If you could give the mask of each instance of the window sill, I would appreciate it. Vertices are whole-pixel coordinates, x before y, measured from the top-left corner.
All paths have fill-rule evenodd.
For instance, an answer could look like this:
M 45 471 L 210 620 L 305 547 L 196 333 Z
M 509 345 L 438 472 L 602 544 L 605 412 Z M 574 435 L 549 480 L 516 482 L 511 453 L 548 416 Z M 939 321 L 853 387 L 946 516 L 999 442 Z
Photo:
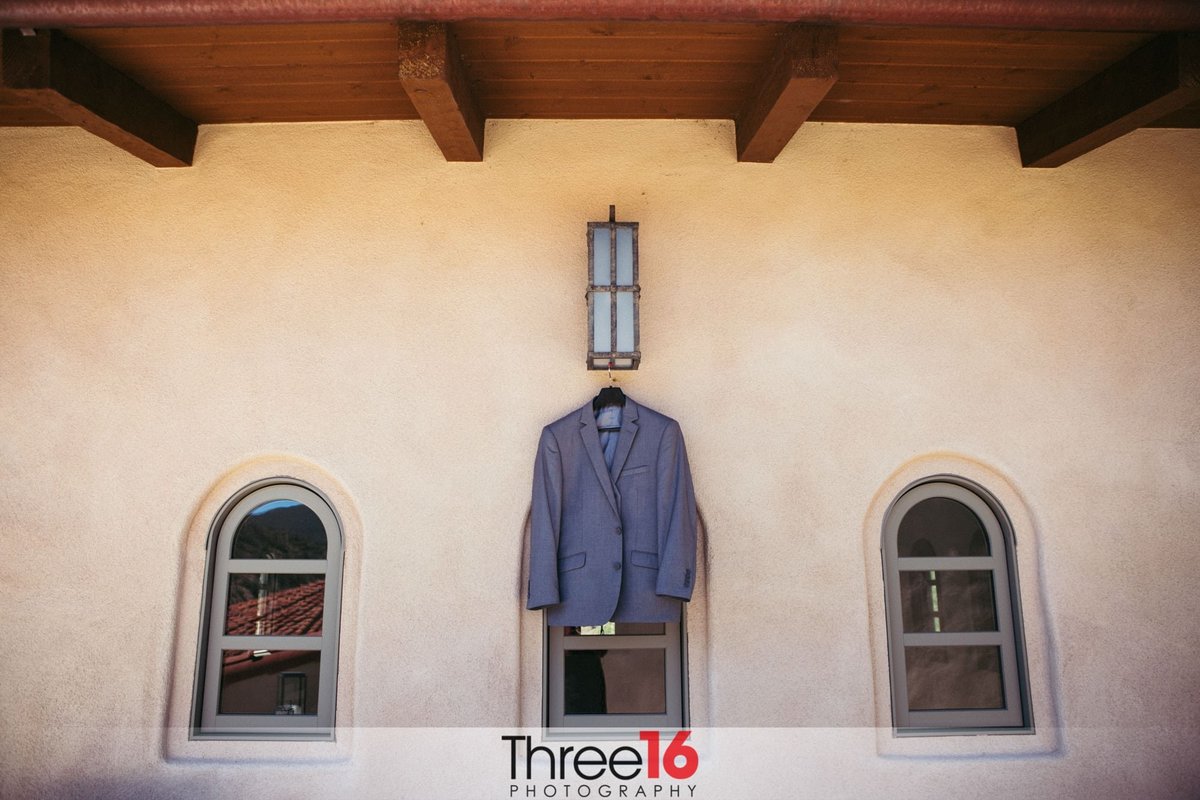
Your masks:
M 166 760 L 173 763 L 216 764 L 260 764 L 279 763 L 336 764 L 350 762 L 352 737 L 350 729 L 338 728 L 332 736 L 317 739 L 301 735 L 290 737 L 273 736 L 269 738 L 248 733 L 214 734 L 195 734 L 186 728 L 171 728 L 166 732 L 164 754 Z
M 189 734 L 189 741 L 210 741 L 307 742 L 335 742 L 335 737 L 332 732 L 322 733 L 261 733 L 250 730 L 245 731 L 209 732 L 194 731 Z
M 943 729 L 916 730 L 911 729 L 876 728 L 877 755 L 889 758 L 1001 758 L 1055 756 L 1061 749 L 1061 738 L 1058 728 L 1025 728 L 957 730 Z
M 1035 735 L 1035 729 L 1028 727 L 1021 727 L 1017 728 L 893 728 L 893 735 L 897 738 L 917 738 L 955 736 L 1022 735 Z

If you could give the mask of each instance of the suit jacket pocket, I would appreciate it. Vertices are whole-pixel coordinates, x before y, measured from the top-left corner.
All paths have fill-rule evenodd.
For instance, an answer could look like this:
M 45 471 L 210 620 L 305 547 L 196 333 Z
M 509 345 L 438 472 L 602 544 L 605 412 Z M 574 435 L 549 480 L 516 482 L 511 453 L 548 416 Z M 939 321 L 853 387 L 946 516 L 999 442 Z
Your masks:
M 584 566 L 587 554 L 583 551 L 559 558 L 558 563 L 558 571 L 560 574 L 578 569 Z
M 637 550 L 631 552 L 630 560 L 633 565 L 649 568 L 657 569 L 659 565 L 658 555 L 655 553 Z
M 627 467 L 622 470 L 618 477 L 618 480 L 646 473 L 650 469 L 649 465 L 642 465 L 638 466 Z

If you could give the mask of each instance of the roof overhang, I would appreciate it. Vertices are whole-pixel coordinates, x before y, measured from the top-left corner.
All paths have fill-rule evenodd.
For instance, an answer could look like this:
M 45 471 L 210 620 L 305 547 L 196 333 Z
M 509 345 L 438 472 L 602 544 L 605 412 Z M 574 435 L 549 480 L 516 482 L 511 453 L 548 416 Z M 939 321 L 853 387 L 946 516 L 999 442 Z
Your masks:
M 9 0 L 0 7 L 0 27 L 122 27 L 404 20 L 450 22 L 474 19 L 520 21 L 589 20 L 748 22 L 801 22 L 838 25 L 895 25 L 1012 28 L 1032 30 L 1146 31 L 1182 31 L 1200 29 L 1200 4 L 1192 0 L 996 0 L 985 2 L 966 0 L 665 0 L 656 3 L 643 0 L 359 0 L 83 0 Z

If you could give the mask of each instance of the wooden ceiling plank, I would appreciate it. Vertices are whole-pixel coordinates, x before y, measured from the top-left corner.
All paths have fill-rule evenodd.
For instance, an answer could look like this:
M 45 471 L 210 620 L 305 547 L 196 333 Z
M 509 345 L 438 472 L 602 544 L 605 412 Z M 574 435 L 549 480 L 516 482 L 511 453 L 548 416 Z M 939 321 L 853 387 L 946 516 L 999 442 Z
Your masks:
M 1023 109 L 996 105 L 965 107 L 933 103 L 927 104 L 898 102 L 892 103 L 875 101 L 853 102 L 826 101 L 819 106 L 810 117 L 811 122 L 853 122 L 857 123 L 991 125 L 1011 126 L 1022 117 Z
M 733 119 L 738 109 L 738 102 L 723 102 L 718 99 L 690 98 L 622 98 L 616 99 L 563 98 L 559 99 L 535 99 L 516 101 L 480 99 L 481 108 L 488 119 Z
M 862 98 L 835 98 L 827 97 L 811 116 L 814 121 L 829 112 L 838 109 L 870 107 L 879 111 L 886 116 L 890 116 L 892 112 L 904 110 L 955 114 L 965 118 L 982 114 L 987 118 L 994 118 L 995 114 L 988 115 L 989 110 L 1006 117 L 1027 112 L 1028 104 L 1021 100 L 999 100 L 972 102 L 949 102 L 932 99 L 927 100 Z
M 152 64 L 163 70 L 204 67 L 242 66 L 247 67 L 280 66 L 299 66 L 317 64 L 367 64 L 371 63 L 394 65 L 396 56 L 396 43 L 394 38 L 388 41 L 348 42 L 313 42 L 309 41 L 254 44 L 233 44 L 215 43 L 161 47 L 131 48 L 110 48 L 98 46 L 93 49 L 96 54 L 117 67 L 129 65 Z
M 1068 162 L 1139 127 L 1147 125 L 1200 99 L 1200 33 L 1163 34 L 1050 104 L 1016 126 L 1020 155 L 1024 167 L 1056 167 Z
M 752 39 L 638 38 L 595 37 L 584 39 L 541 39 L 537 38 L 481 39 L 462 43 L 462 53 L 468 64 L 501 61 L 558 61 L 581 60 L 610 61 L 645 60 L 670 60 L 685 62 L 765 61 L 772 52 L 773 41 L 769 36 Z
M 287 101 L 307 101 L 316 104 L 347 99 L 375 99 L 398 103 L 405 107 L 409 106 L 409 100 L 399 81 L 395 80 L 390 82 L 320 83 L 306 83 L 286 85 L 264 85 L 238 82 L 203 86 L 179 87 L 172 92 L 172 99 L 183 98 L 205 98 L 229 104 L 264 103 Z
M 932 102 L 982 106 L 1001 104 L 1021 104 L 1034 111 L 1061 95 L 1063 90 L 1052 88 L 1038 90 L 1027 88 L 971 86 L 948 86 L 937 83 L 921 84 L 881 84 L 854 82 L 839 79 L 826 96 L 824 102 L 847 100 L 863 101 Z
M 484 119 L 474 98 L 464 64 L 460 55 L 452 28 L 444 23 L 401 23 L 399 27 L 399 78 L 410 100 L 448 161 L 482 161 L 484 145 Z
M 839 42 L 839 59 L 844 64 L 879 64 L 936 67 L 995 67 L 1002 68 L 1018 66 L 1030 69 L 1081 69 L 1097 71 L 1130 53 L 1137 44 L 1083 48 L 1059 48 L 1051 46 L 1022 46 L 979 43 L 944 43 L 926 44 L 910 42 L 872 41 Z
M 679 86 L 671 84 L 617 84 L 607 87 L 588 90 L 578 89 L 575 84 L 561 83 L 554 88 L 539 84 L 517 87 L 506 85 L 503 89 L 477 92 L 477 97 L 481 103 L 488 101 L 518 102 L 532 100 L 561 99 L 573 99 L 583 103 L 589 100 L 644 99 L 656 98 L 668 100 L 681 99 L 711 100 L 736 104 L 744 101 L 748 88 L 724 87 L 719 89 L 693 88 L 688 85 Z
M 1054 70 L 1031 69 L 1024 67 L 932 67 L 905 65 L 867 64 L 848 63 L 845 59 L 839 59 L 839 82 L 912 85 L 922 83 L 935 83 L 945 86 L 978 87 L 1006 87 L 1035 89 L 1060 88 L 1063 92 L 1078 85 L 1095 73 L 1086 69 Z
M 212 120 L 213 124 L 319 122 L 339 122 L 394 121 L 403 119 L 390 112 L 371 109 L 353 109 L 329 111 L 309 108 L 305 109 L 273 109 L 267 112 L 247 112 L 245 108 L 231 109 L 224 109 Z
M 301 98 L 268 96 L 257 99 L 247 98 L 231 99 L 210 93 L 182 95 L 177 102 L 177 107 L 191 118 L 210 124 L 227 121 L 229 116 L 260 114 L 273 115 L 286 108 L 290 113 L 308 113 L 312 119 L 320 120 L 322 114 L 329 114 L 331 119 L 345 119 L 349 109 L 360 109 L 384 116 L 389 119 L 408 120 L 420 118 L 406 96 L 397 98 L 383 97 L 348 97 L 340 99 L 332 99 L 327 96 L 316 98 Z
M 528 22 L 504 21 L 463 21 L 455 24 L 456 34 L 460 42 L 483 39 L 578 39 L 608 37 L 633 38 L 687 38 L 700 39 L 723 38 L 774 38 L 785 27 L 780 23 L 747 22 L 743 23 L 717 23 L 660 21 L 648 22 L 614 20 L 610 21 L 542 21 Z
M 64 31 L 72 38 L 94 48 L 116 49 L 133 48 L 153 48 L 195 45 L 230 44 L 267 44 L 295 42 L 342 42 L 385 41 L 391 44 L 395 42 L 395 23 L 378 22 L 374 23 L 340 23 L 172 27 L 126 28 L 74 28 Z
M 739 114 L 736 121 L 736 141 L 738 161 L 767 163 L 775 159 L 837 80 L 837 34 L 834 28 L 796 24 L 788 27 L 780 36 L 775 52 L 757 92 Z
M 887 42 L 1004 44 L 1023 45 L 1046 45 L 1060 48 L 1105 46 L 1114 47 L 1134 47 L 1146 41 L 1151 35 L 1143 33 L 1104 31 L 1054 31 L 1022 29 L 864 26 L 839 26 L 839 42 L 843 45 L 867 41 Z
M 258 67 L 205 67 L 166 71 L 158 71 L 149 66 L 140 67 L 137 71 L 127 70 L 129 74 L 149 89 L 160 92 L 178 88 L 232 86 L 242 84 L 273 86 L 343 83 L 351 84 L 389 82 L 399 86 L 394 59 L 386 64 L 360 64 L 299 66 L 283 67 L 276 66 Z
M 581 60 L 549 62 L 531 62 L 523 61 L 474 63 L 470 67 L 471 76 L 480 81 L 525 80 L 551 81 L 556 80 L 610 79 L 621 80 L 670 80 L 675 81 L 698 80 L 728 80 L 738 82 L 755 81 L 761 76 L 763 62 L 711 62 L 687 63 L 665 60 L 648 59 L 622 62 Z
M 420 119 L 415 111 L 407 115 L 394 102 L 370 98 L 349 98 L 342 100 L 327 100 L 320 103 L 292 100 L 258 103 L 227 103 L 199 97 L 188 107 L 199 116 L 213 122 L 231 115 L 247 116 L 251 115 L 268 117 L 283 114 L 293 115 L 307 114 L 318 120 L 325 113 L 342 118 L 347 114 L 360 112 L 386 116 L 390 119 Z
M 69 123 L 79 126 L 157 167 L 188 167 L 193 160 L 198 124 L 179 113 L 164 101 L 59 31 L 40 31 L 30 37 L 17 30 L 4 30 L 2 37 L 2 67 L 0 84 L 31 103 Z
M 997 114 L 989 114 L 987 119 L 976 116 L 969 117 L 962 114 L 937 114 L 921 112 L 883 114 L 874 109 L 863 109 L 859 113 L 845 112 L 830 114 L 814 115 L 811 121 L 826 124 L 851 123 L 872 125 L 877 124 L 946 125 L 1011 127 L 1012 118 Z

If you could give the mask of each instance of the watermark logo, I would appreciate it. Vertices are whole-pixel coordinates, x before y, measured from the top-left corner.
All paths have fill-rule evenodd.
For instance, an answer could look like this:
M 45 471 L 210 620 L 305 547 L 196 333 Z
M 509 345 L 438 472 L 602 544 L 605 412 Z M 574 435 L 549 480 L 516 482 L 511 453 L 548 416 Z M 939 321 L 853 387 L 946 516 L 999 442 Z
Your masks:
M 656 730 L 642 730 L 638 737 L 645 751 L 630 745 L 618 745 L 607 751 L 596 745 L 560 745 L 556 747 L 534 744 L 531 735 L 505 735 L 500 738 L 509 744 L 509 798 L 695 798 L 697 785 L 685 783 L 695 776 L 699 767 L 699 753 L 688 742 L 691 730 L 678 730 L 664 748 L 662 733 Z

